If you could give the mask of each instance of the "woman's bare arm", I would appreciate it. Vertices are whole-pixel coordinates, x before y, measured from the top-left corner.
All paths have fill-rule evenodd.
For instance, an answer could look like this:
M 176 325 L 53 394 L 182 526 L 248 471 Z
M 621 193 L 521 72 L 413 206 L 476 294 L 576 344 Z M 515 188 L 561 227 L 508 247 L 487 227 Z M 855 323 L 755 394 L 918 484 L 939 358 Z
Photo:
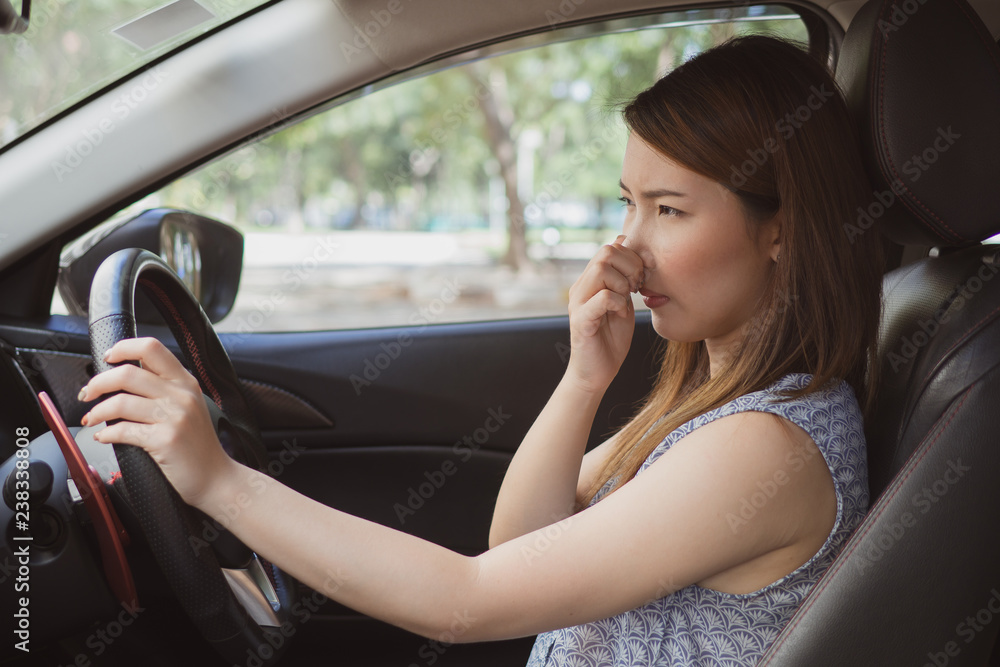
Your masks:
M 591 427 L 601 396 L 579 388 L 564 377 L 520 445 L 507 470 L 497 499 L 489 537 L 490 548 L 568 517 L 574 512 L 582 462 Z
M 580 483 L 581 467 L 590 430 L 601 399 L 620 367 L 630 346 L 634 325 L 631 291 L 636 290 L 644 278 L 644 267 L 639 255 L 624 246 L 625 236 L 619 236 L 615 243 L 602 247 L 570 289 L 569 304 L 571 352 L 566 373 L 513 457 L 499 492 L 490 532 L 489 545 L 495 546 L 569 516 L 574 512 Z
M 798 467 L 788 462 L 797 445 L 790 430 L 771 414 L 742 413 L 717 420 L 688 434 L 641 474 L 606 499 L 570 517 L 508 541 L 476 557 L 466 557 L 410 535 L 330 508 L 228 458 L 215 435 L 198 384 L 163 345 L 151 339 L 118 342 L 107 358 L 110 364 L 133 359 L 142 366 L 123 365 L 94 377 L 82 393 L 85 400 L 121 391 L 97 404 L 83 419 L 88 424 L 120 420 L 96 433 L 99 441 L 143 446 L 185 500 L 219 521 L 245 544 L 304 583 L 353 608 L 425 636 L 460 641 L 511 638 L 607 617 L 777 551 L 789 571 L 813 554 L 832 525 L 832 480 L 822 456 L 797 457 Z M 737 531 L 727 518 L 782 469 L 788 481 Z
M 833 485 L 822 456 L 812 457 L 808 467 L 794 471 L 787 461 L 794 444 L 772 416 L 760 413 L 743 413 L 718 420 L 692 432 L 641 474 L 605 500 L 573 516 L 508 541 L 476 557 L 466 557 L 410 535 L 326 507 L 257 472 L 232 464 L 200 504 L 201 509 L 221 522 L 250 547 L 298 579 L 350 607 L 428 637 L 460 642 L 512 638 L 596 620 L 620 613 L 771 552 L 788 549 L 809 538 L 813 547 L 788 564 L 789 572 L 807 559 L 831 529 L 837 504 L 828 497 Z M 758 492 L 757 481 L 771 479 L 777 470 L 785 470 L 790 481 L 737 531 L 726 517 L 740 511 L 740 501 Z

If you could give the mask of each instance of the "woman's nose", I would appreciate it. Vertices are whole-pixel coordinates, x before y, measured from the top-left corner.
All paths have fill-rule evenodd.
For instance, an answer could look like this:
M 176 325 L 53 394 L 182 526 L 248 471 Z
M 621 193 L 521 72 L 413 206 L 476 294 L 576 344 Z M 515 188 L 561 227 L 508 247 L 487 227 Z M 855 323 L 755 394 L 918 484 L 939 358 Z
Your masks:
M 643 263 L 644 267 L 647 271 L 653 270 L 655 267 L 654 255 L 650 250 L 645 237 L 645 228 L 641 225 L 634 224 L 624 230 L 626 238 L 622 245 L 627 248 L 638 254 Z

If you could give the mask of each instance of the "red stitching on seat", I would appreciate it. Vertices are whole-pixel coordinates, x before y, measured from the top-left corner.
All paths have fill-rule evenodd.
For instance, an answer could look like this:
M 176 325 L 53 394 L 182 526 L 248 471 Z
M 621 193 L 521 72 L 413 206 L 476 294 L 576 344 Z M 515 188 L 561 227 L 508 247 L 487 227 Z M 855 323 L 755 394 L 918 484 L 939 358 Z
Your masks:
M 972 326 L 955 342 L 941 355 L 942 359 L 948 356 L 952 351 L 954 349 L 964 342 L 972 332 L 980 327 L 985 322 L 992 317 L 998 312 L 1000 312 L 1000 306 L 999 306 L 981 320 Z M 921 381 L 920 386 L 924 385 L 935 370 L 931 369 Z
M 194 340 L 193 336 L 173 304 L 165 292 L 152 282 L 140 278 L 139 283 L 152 290 L 169 311 L 175 322 L 183 331 L 184 343 L 204 385 L 208 390 L 217 406 L 223 410 L 221 395 L 215 387 L 205 368 Z
M 885 156 L 887 165 L 895 178 L 895 185 L 901 188 L 912 198 L 913 202 L 950 232 L 956 241 L 966 241 L 971 240 L 956 232 L 941 218 L 924 204 L 903 182 L 896 170 L 890 156 L 886 152 Z M 973 30 L 986 47 L 986 52 L 1000 70 L 1000 64 L 996 60 L 989 43 L 983 36 L 978 17 L 973 19 L 962 4 L 952 0 L 952 4 L 956 5 L 966 16 Z M 885 85 L 879 85 L 879 98 L 878 115 L 879 124 L 878 131 L 885 146 L 889 145 L 885 135 L 884 110 L 884 103 Z M 881 80 L 885 81 L 885 61 L 886 47 L 882 47 L 880 62 L 880 70 Z M 890 6 L 887 2 L 883 7 L 879 20 L 884 20 Z M 887 31 L 882 37 L 883 46 L 888 42 Z M 944 238 L 939 232 L 924 225 L 930 231 Z M 910 208 L 909 204 L 906 200 L 900 199 L 905 207 Z
M 1000 61 L 998 61 L 993 50 L 994 42 L 990 39 L 980 18 L 973 11 L 972 15 L 968 10 L 968 6 L 964 3 L 952 0 L 952 4 L 965 14 L 968 20 L 993 61 L 996 68 L 1000 73 Z
M 897 478 L 890 496 L 887 491 L 878 500 L 886 499 L 874 515 L 869 514 L 866 518 L 874 516 L 863 533 L 853 535 L 850 540 L 850 548 L 840 554 L 835 562 L 821 578 L 816 587 L 809 596 L 805 604 L 783 631 L 783 637 L 769 650 L 773 655 L 784 644 L 792 630 L 801 622 L 802 618 L 815 602 L 819 595 L 829 584 L 834 575 L 845 566 L 847 558 L 856 551 L 865 536 L 872 530 L 877 519 L 884 513 L 890 502 L 898 493 L 903 484 L 914 471 L 917 465 L 930 451 L 953 420 L 975 386 L 975 382 L 965 392 L 960 403 L 956 406 L 952 414 L 938 432 L 934 439 L 914 461 L 915 454 L 907 461 L 907 465 L 911 465 L 910 469 L 901 479 Z M 772 660 L 768 657 L 768 663 L 760 663 L 767 664 Z
M 885 130 L 884 110 L 885 82 L 886 54 L 887 50 L 888 34 L 884 34 L 882 40 L 884 46 L 881 50 L 879 66 L 880 82 L 878 89 L 879 98 L 878 109 L 878 131 L 881 137 L 883 146 L 889 145 Z M 885 156 L 886 163 L 894 177 L 894 185 L 902 189 L 911 197 L 915 203 L 948 230 L 957 240 L 962 241 L 963 237 L 953 230 L 931 210 L 926 207 L 912 191 L 903 182 L 890 155 L 886 151 Z M 890 5 L 885 3 L 879 20 L 884 21 L 887 14 L 887 9 Z M 937 233 L 935 229 L 928 230 Z M 906 201 L 902 200 L 905 206 Z

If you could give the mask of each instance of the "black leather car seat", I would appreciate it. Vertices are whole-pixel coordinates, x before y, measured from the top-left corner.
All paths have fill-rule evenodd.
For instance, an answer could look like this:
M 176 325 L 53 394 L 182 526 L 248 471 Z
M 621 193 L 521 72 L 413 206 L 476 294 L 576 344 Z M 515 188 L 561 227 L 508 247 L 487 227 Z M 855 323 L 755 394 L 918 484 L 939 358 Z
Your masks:
M 966 0 L 871 0 L 857 13 L 845 37 L 836 73 L 855 118 L 873 190 L 871 203 L 855 220 L 845 221 L 845 233 L 875 233 L 876 228 L 900 245 L 938 247 L 938 253 L 889 272 L 883 282 L 884 310 L 880 341 L 880 387 L 877 408 L 866 424 L 872 504 L 865 520 L 759 664 L 786 667 L 863 665 L 929 667 L 988 664 L 1000 625 L 1000 246 L 979 243 L 1000 231 L 1000 50 Z

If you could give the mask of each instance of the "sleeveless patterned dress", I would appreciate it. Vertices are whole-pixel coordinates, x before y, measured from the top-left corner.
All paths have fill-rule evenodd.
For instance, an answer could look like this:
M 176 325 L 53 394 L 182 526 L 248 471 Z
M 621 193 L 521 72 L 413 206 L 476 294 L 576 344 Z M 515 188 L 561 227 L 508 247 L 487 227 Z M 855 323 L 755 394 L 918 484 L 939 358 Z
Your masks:
M 786 418 L 809 433 L 830 469 L 835 486 L 837 509 L 835 524 L 824 544 L 812 558 L 789 574 L 756 591 L 743 594 L 732 594 L 692 585 L 618 616 L 538 635 L 529 658 L 527 667 L 743 667 L 755 665 L 772 643 L 864 517 L 869 501 L 866 447 L 861 414 L 854 392 L 845 381 L 787 402 L 776 402 L 778 390 L 803 388 L 812 377 L 806 374 L 789 374 L 765 390 L 747 394 L 689 421 L 668 435 L 649 456 L 640 469 L 638 475 L 681 438 L 697 428 L 718 418 L 749 410 L 773 413 Z M 801 469 L 806 454 L 793 452 L 788 455 L 789 470 Z M 611 481 L 595 496 L 594 503 L 611 489 Z

